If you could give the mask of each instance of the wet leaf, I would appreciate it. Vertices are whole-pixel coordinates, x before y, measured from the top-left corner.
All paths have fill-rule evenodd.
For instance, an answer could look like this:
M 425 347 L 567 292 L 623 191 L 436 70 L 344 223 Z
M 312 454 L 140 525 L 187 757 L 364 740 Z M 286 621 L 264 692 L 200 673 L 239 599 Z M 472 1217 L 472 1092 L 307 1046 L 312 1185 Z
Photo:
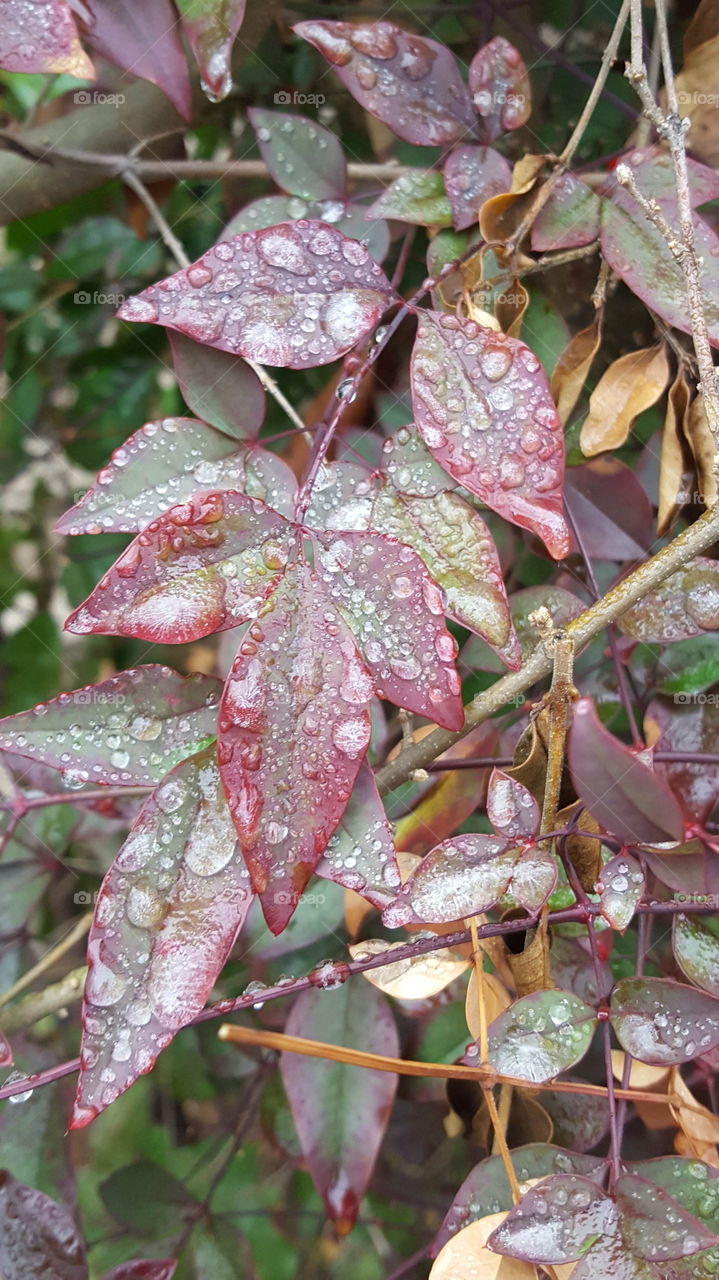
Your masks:
M 510 890 L 513 897 L 533 914 L 542 907 L 556 887 L 558 876 L 556 859 L 548 849 L 533 847 L 523 854 L 514 866 Z
M 531 115 L 531 92 L 527 69 L 519 53 L 505 37 L 497 36 L 479 50 L 471 62 L 469 70 L 469 87 L 475 108 L 480 118 L 482 141 L 490 143 L 502 134 L 521 127 Z
M 580 440 L 581 451 L 588 457 L 604 451 L 621 447 L 626 441 L 637 417 L 661 398 L 669 379 L 669 365 L 663 346 L 632 351 L 613 362 L 601 377 L 589 400 L 589 413 L 582 426 Z
M 634 560 L 646 557 L 654 537 L 652 505 L 635 472 L 615 458 L 599 458 L 590 463 L 568 468 L 565 487 L 565 503 L 577 527 L 587 554 L 594 559 Z
M 101 886 L 88 941 L 89 971 L 84 993 L 81 1068 L 71 1128 L 83 1127 L 153 1066 L 158 1054 L 203 1007 L 223 967 L 251 901 L 249 878 L 242 862 L 212 747 L 184 762 L 166 776 L 146 802 Z
M 202 86 L 210 101 L 217 102 L 226 98 L 232 88 L 231 58 L 233 45 L 245 18 L 246 0 L 176 0 L 184 33 L 191 47 L 200 71 Z
M 670 650 L 661 659 L 656 686 L 660 693 L 684 694 L 689 698 L 710 688 L 719 681 L 719 646 L 714 635 L 702 634 L 673 644 Z M 662 669 L 668 673 L 662 675 Z
M 317 552 L 316 569 L 328 593 L 348 623 L 375 682 L 378 695 L 419 714 L 448 729 L 458 730 L 463 722 L 460 681 L 454 665 L 456 643 L 445 627 L 443 596 L 414 550 L 386 536 L 375 533 L 316 533 Z
M 633 751 L 611 735 L 598 720 L 591 698 L 582 698 L 575 704 L 569 742 L 568 761 L 575 790 L 592 815 L 606 831 L 628 843 L 660 843 L 683 838 L 684 822 L 680 807 L 663 779 L 641 762 Z
M 355 1221 L 361 1200 L 368 1185 L 396 1091 L 398 1077 L 393 1074 L 283 1052 L 280 1069 L 304 1157 L 331 1219 L 345 1233 Z M 295 1001 L 285 1028 L 287 1033 L 394 1056 L 399 1054 L 399 1039 L 390 1009 L 383 997 L 370 984 L 353 979 L 333 991 L 311 990 L 302 993 Z
M 5 1169 L 0 1174 L 0 1272 L 5 1280 L 28 1280 L 32 1277 L 41 1277 L 45 1280 L 87 1280 L 88 1274 L 84 1244 L 70 1212 L 42 1193 L 18 1181 Z
M 486 200 L 511 188 L 511 168 L 505 157 L 490 147 L 459 145 L 452 150 L 444 165 L 444 184 L 451 208 L 454 229 L 461 230 L 477 224 L 479 209 Z
M 495 768 L 492 772 L 489 783 L 487 798 L 487 815 L 494 829 L 508 839 L 524 839 L 534 836 L 539 828 L 541 814 L 535 799 L 522 783 L 500 770 Z
M 177 1266 L 177 1261 L 170 1259 L 163 1260 L 139 1260 L 121 1264 L 105 1275 L 104 1280 L 172 1280 Z
M 690 1059 L 699 1053 L 707 1052 L 719 1043 L 719 1001 L 694 988 L 663 978 L 626 978 L 617 983 L 611 996 L 611 1014 L 612 1024 L 622 1047 L 640 1061 L 659 1065 L 679 1063 Z
M 557 409 L 562 426 L 568 422 L 586 383 L 592 364 L 601 344 L 602 328 L 602 314 L 600 310 L 590 325 L 573 335 L 560 357 L 551 378 L 551 390 L 557 404 Z
M 383 909 L 393 897 L 400 883 L 400 878 L 392 835 L 371 769 L 365 761 L 361 764 L 352 794 L 338 826 L 328 842 L 322 858 L 316 869 L 318 875 L 323 876 L 357 892 L 379 909 Z
M 368 530 L 371 524 L 372 508 L 376 490 L 375 482 L 367 467 L 352 462 L 330 462 L 320 469 L 305 516 L 304 522 L 308 527 L 326 530 L 332 529 L 358 531 Z
M 158 87 L 187 122 L 192 118 L 191 89 L 186 57 L 179 36 L 177 16 L 169 0 L 153 0 L 152 5 L 141 9 L 131 0 L 112 0 L 111 4 L 96 0 L 84 0 L 83 11 L 88 14 L 85 41 L 93 51 L 130 74 L 150 82 Z
M 124 551 L 85 602 L 69 616 L 65 629 L 79 634 L 100 633 L 132 636 L 160 643 L 185 643 L 226 629 L 255 616 L 280 579 L 294 534 L 285 520 L 258 501 L 232 491 L 198 494 L 153 520 Z
M 222 776 L 244 856 L 269 927 L 276 935 L 285 927 L 310 876 L 342 817 L 370 737 L 371 680 L 357 653 L 352 636 L 332 602 L 307 566 L 298 565 L 288 572 L 260 620 L 251 627 L 238 652 L 223 694 L 219 720 L 219 757 Z
M 659 699 L 652 700 L 646 711 L 646 727 L 651 734 L 655 751 L 715 753 L 719 750 L 719 702 L 678 702 L 676 698 L 673 705 Z M 688 814 L 699 823 L 706 822 L 719 798 L 719 778 L 714 770 L 705 768 L 701 763 L 679 762 L 657 763 L 656 768 L 670 783 Z
M 719 935 L 715 920 L 711 917 L 693 916 L 679 914 L 674 917 L 673 926 L 673 952 L 679 966 L 689 980 L 714 996 L 719 997 Z
M 0 747 L 60 769 L 73 784 L 144 785 L 157 783 L 170 769 L 214 739 L 221 686 L 216 678 L 200 675 L 184 677 L 166 667 L 152 664 L 127 670 L 104 681 L 55 698 L 30 710 L 0 721 Z
M 400 1000 L 426 1000 L 442 991 L 466 970 L 470 962 L 467 957 L 448 949 L 439 949 L 433 952 L 406 957 L 363 972 L 362 976 L 372 985 L 388 995 Z M 362 960 L 374 955 L 405 947 L 405 942 L 388 943 L 383 939 L 366 939 L 350 945 L 349 950 L 354 960 Z
M 488 1249 L 485 1244 L 493 1231 L 500 1226 L 506 1215 L 498 1212 L 473 1222 L 448 1240 L 437 1257 L 431 1270 L 429 1280 L 535 1280 L 536 1272 L 534 1267 L 523 1262 L 499 1256 Z
M 257 376 L 244 360 L 228 353 L 193 341 L 181 333 L 170 331 L 169 336 L 174 369 L 182 395 L 192 412 L 205 422 L 233 437 L 242 439 L 255 438 L 265 418 L 265 392 Z
M 266 364 L 300 369 L 325 364 L 348 351 L 375 326 L 394 297 L 394 290 L 363 244 L 348 238 L 327 223 L 301 220 L 242 234 L 220 241 L 189 267 L 124 302 L 117 313 L 121 319 L 163 325 L 211 347 L 252 358 Z
M 675 1156 L 632 1162 L 629 1167 L 634 1173 L 665 1191 L 693 1216 L 710 1226 L 716 1225 L 719 1206 L 719 1172 L 696 1160 L 683 1159 Z
M 560 425 L 541 364 L 525 344 L 467 321 L 423 311 L 418 316 L 418 332 L 412 358 L 412 393 L 418 429 L 435 458 L 460 483 L 505 518 L 541 536 L 554 558 L 562 558 L 569 550 L 569 531 L 563 514 L 562 497 L 564 450 Z
M 541 1093 L 541 1105 L 553 1122 L 553 1138 L 557 1143 L 583 1153 L 594 1149 L 607 1134 L 609 1123 L 606 1101 L 601 1097 L 547 1090 Z
M 13 0 L 13 3 L 3 5 L 3 23 L 0 38 L 0 66 L 8 72 L 65 74 L 79 78 L 94 79 L 95 73 L 92 63 L 82 48 L 72 10 L 67 0 L 46 0 L 42 5 L 33 0 Z
M 320 201 L 307 201 L 300 197 L 266 196 L 251 202 L 240 210 L 227 225 L 219 239 L 225 241 L 242 232 L 252 232 L 265 228 L 273 227 L 280 223 L 306 219 L 330 224 L 347 237 L 365 243 L 375 262 L 382 262 L 387 255 L 390 240 L 388 223 L 378 218 L 370 223 L 365 220 L 366 203 L 358 203 L 345 199 L 335 199 Z
M 503 839 L 482 834 L 458 835 L 439 844 L 424 859 L 402 887 L 394 901 L 384 912 L 383 921 L 388 928 L 397 928 L 410 923 L 448 923 L 484 912 L 496 904 L 508 887 L 519 851 L 506 852 L 508 844 Z
M 670 643 L 683 640 L 719 628 L 719 563 L 706 557 L 698 557 L 688 565 L 669 576 L 656 590 L 649 593 L 638 603 L 625 612 L 618 621 L 621 631 L 644 643 Z
M 510 613 L 522 653 L 522 661 L 526 662 L 531 653 L 537 648 L 540 640 L 536 627 L 529 619 L 532 614 L 543 607 L 548 610 L 556 627 L 560 628 L 582 613 L 585 606 L 579 598 L 563 588 L 550 585 L 524 588 L 512 594 L 509 598 Z M 501 672 L 503 668 L 497 658 L 483 646 L 471 637 L 462 649 L 461 660 L 466 665 L 480 670 Z
M 534 220 L 531 233 L 531 243 L 533 251 L 541 253 L 584 246 L 598 240 L 600 231 L 601 201 L 589 187 L 570 171 L 560 175 L 553 187 L 550 195 Z
M 621 932 L 625 931 L 633 918 L 637 905 L 645 891 L 645 878 L 640 863 L 628 854 L 619 854 L 609 860 L 601 870 L 601 879 L 596 886 L 600 896 L 599 902 L 601 914 L 613 928 Z
M 612 1200 L 590 1179 L 573 1174 L 556 1174 L 528 1190 L 491 1236 L 491 1247 L 499 1252 L 541 1263 L 558 1264 L 577 1261 L 585 1255 L 599 1237 L 616 1234 L 617 1210 Z
M 491 1024 L 489 1030 L 489 1062 L 499 1073 L 537 1083 L 550 1080 L 579 1061 L 588 1050 L 596 1025 L 596 1011 L 572 993 L 550 989 L 523 996 Z
M 452 208 L 446 192 L 442 174 L 435 170 L 412 169 L 394 179 L 390 185 L 368 209 L 365 216 L 369 220 L 379 217 L 424 226 L 446 227 L 452 225 Z
M 472 130 L 476 123 L 470 98 L 453 55 L 444 45 L 408 32 L 388 21 L 358 24 L 336 21 L 305 21 L 294 25 L 294 31 L 322 53 L 354 98 L 369 112 L 385 123 L 400 138 L 419 145 L 442 146 L 459 140 Z
M 617 1203 L 621 1215 L 623 1238 L 633 1253 L 655 1264 L 683 1258 L 716 1244 L 719 1240 L 715 1232 L 709 1230 L 697 1219 L 686 1213 L 676 1201 L 662 1189 L 635 1174 L 625 1174 L 618 1180 L 616 1189 Z
M 300 115 L 269 111 L 255 107 L 249 109 L 248 116 L 256 132 L 260 151 L 270 173 L 280 187 L 289 194 L 312 200 L 343 199 L 346 181 L 346 164 L 340 140 L 326 128 L 312 120 Z
M 383 443 L 382 470 L 395 490 L 402 495 L 422 497 L 434 496 L 446 490 L 455 488 L 456 484 L 448 473 L 434 458 L 414 426 L 402 426 Z

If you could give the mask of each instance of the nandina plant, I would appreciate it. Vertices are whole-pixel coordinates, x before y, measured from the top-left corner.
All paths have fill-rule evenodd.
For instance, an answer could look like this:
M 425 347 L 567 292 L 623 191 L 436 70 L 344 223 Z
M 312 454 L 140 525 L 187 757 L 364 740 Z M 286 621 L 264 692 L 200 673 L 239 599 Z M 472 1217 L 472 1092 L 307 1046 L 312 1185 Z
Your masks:
M 0 1004 L 1 1095 L 0 1268 L 4 1280 L 311 1275 L 685 1280 L 719 1274 L 719 809 L 719 567 L 717 563 L 719 268 L 717 148 L 704 85 L 716 62 L 717 14 L 705 0 L 687 28 L 677 77 L 663 0 L 645 31 L 639 2 L 624 3 L 598 45 L 594 78 L 560 54 L 563 77 L 589 81 L 569 128 L 536 54 L 542 28 L 516 23 L 516 44 L 464 13 L 303 18 L 235 0 L 156 0 L 140 23 L 132 3 L 7 0 L 0 40 L 7 116 L 10 369 L 20 385 L 28 355 L 49 372 L 38 393 L 15 394 L 10 413 L 35 436 L 43 404 L 67 453 L 53 478 L 13 461 L 8 545 L 32 537 L 51 566 L 34 596 L 46 633 L 8 585 L 8 669 L 35 639 L 63 665 L 11 689 L 1 726 L 6 955 Z M 55 369 L 45 307 L 69 322 Z M 44 521 L 58 506 L 67 573 Z M 267 62 L 273 58 L 304 86 L 277 89 Z M 86 966 L 67 963 L 86 935 Z M 37 525 L 21 525 L 38 491 Z M 67 502 L 79 475 L 101 470 Z M 65 647 L 51 627 L 64 613 Z

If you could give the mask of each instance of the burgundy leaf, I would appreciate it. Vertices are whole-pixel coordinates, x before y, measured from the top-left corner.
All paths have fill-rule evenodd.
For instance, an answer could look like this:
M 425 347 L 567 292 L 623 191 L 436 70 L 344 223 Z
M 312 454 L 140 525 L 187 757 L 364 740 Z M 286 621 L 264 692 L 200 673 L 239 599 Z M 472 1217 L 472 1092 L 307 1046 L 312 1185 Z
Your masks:
M 675 206 L 677 193 L 676 173 L 670 152 L 661 145 L 652 145 L 645 148 L 636 148 L 621 156 L 623 162 L 629 165 L 637 177 L 641 179 L 640 185 L 651 189 L 652 196 L 664 205 Z M 689 191 L 692 207 L 697 207 L 719 198 L 719 174 L 717 170 L 688 156 L 687 167 L 689 182 Z M 606 184 L 608 190 L 613 191 L 616 185 L 612 169 Z
M 281 1057 L 281 1073 L 302 1151 L 318 1191 L 323 1197 L 329 1215 L 343 1235 L 352 1225 L 369 1182 L 393 1102 L 399 1077 L 393 1074 L 284 1052 Z M 302 993 L 295 1001 L 285 1028 L 287 1035 L 298 1035 L 390 1056 L 399 1055 L 399 1037 L 389 1006 L 383 996 L 369 983 L 354 979 L 329 992 L 314 989 Z
M 591 698 L 582 698 L 575 705 L 569 745 L 568 760 L 574 786 L 578 796 L 595 819 L 606 831 L 627 843 L 657 844 L 680 840 L 685 832 L 681 809 L 664 780 L 638 759 L 636 753 L 612 736 L 598 720 Z
M 625 1050 L 640 1061 L 651 1064 L 669 1065 L 690 1060 L 698 1054 L 706 1053 L 719 1044 L 719 1000 L 695 988 L 662 978 L 625 978 L 615 985 L 611 998 L 611 1021 L 619 1042 Z
M 244 233 L 218 243 L 192 265 L 125 301 L 116 314 L 125 320 L 159 324 L 180 331 L 196 341 L 268 364 L 300 369 L 325 364 L 343 354 L 369 333 L 396 294 L 364 244 L 348 238 L 330 224 L 304 220 Z
M 453 212 L 453 225 L 457 231 L 477 224 L 479 210 L 486 200 L 498 194 L 511 191 L 512 170 L 506 158 L 490 147 L 461 145 L 454 148 L 445 163 L 443 171 L 445 188 Z
M 559 249 L 580 247 L 598 240 L 600 232 L 601 201 L 590 188 L 572 173 L 568 172 L 561 175 L 555 183 L 548 199 L 534 220 L 531 233 L 531 243 L 533 251 L 541 253 Z
M 418 145 L 443 146 L 461 139 L 476 126 L 469 93 L 462 79 L 454 56 L 443 44 L 405 31 L 393 23 L 385 21 L 357 24 L 341 21 L 305 21 L 294 25 L 294 31 L 318 49 L 331 65 L 354 98 L 369 112 L 385 123 L 400 138 Z
M 343 814 L 370 737 L 371 679 L 360 661 L 350 631 L 309 568 L 299 564 L 288 571 L 259 622 L 253 623 L 240 648 L 227 682 L 220 709 L 219 756 L 223 781 L 244 856 L 270 929 L 277 934 L 284 929 L 309 878 Z
M 209 748 L 169 772 L 146 802 L 105 878 L 98 897 L 88 942 L 89 970 L 84 993 L 80 1076 L 71 1127 L 82 1128 L 152 1066 L 161 1051 L 202 1009 L 224 965 L 251 901 L 248 873 L 241 860 L 213 749 Z
M 617 1207 L 604 1191 L 588 1178 L 575 1175 L 557 1174 L 544 1180 L 540 1185 L 530 1188 L 490 1237 L 490 1248 L 496 1252 L 523 1260 L 549 1264 L 561 1264 L 576 1261 L 583 1257 L 599 1236 L 614 1236 L 617 1232 Z
M 4 1067 L 13 1065 L 13 1052 L 10 1044 L 0 1028 L 0 1066 Z
M 317 874 L 355 891 L 381 910 L 392 900 L 400 884 L 400 876 L 391 832 L 371 768 L 364 760 L 360 767 L 353 791 L 340 823 L 326 846 L 324 854 L 316 869 Z
M 591 558 L 613 560 L 634 560 L 646 557 L 655 535 L 652 507 L 646 492 L 633 471 L 617 459 L 599 458 L 583 465 L 570 467 L 566 472 L 565 502 L 582 539 L 583 546 Z
M 84 1244 L 70 1213 L 44 1194 L 18 1181 L 6 1170 L 0 1170 L 0 1275 L 6 1280 L 87 1280 L 88 1274 Z
M 454 665 L 456 643 L 444 624 L 444 607 L 441 594 L 414 550 L 377 533 L 317 533 L 317 570 L 326 589 L 350 625 L 380 695 L 451 730 L 459 730 L 463 723 L 460 680 Z
M 716 917 L 708 916 L 676 914 L 673 923 L 673 954 L 684 975 L 693 983 L 715 997 L 719 997 L 719 934 L 716 928 Z
M 97 633 L 133 636 L 159 643 L 185 643 L 231 627 L 255 615 L 282 575 L 293 536 L 291 528 L 283 518 L 258 501 L 232 491 L 198 494 L 152 521 L 125 550 L 85 602 L 70 615 L 65 629 L 80 634 Z
M 180 333 L 170 331 L 169 336 L 174 368 L 183 397 L 189 407 L 199 418 L 227 434 L 239 439 L 256 438 L 265 416 L 265 392 L 257 376 L 243 359 L 193 341 Z
M 686 1210 L 661 1187 L 634 1174 L 625 1174 L 617 1180 L 616 1191 L 617 1202 L 622 1220 L 622 1236 L 634 1254 L 657 1265 L 673 1260 L 682 1259 L 719 1243 L 719 1236 Z M 666 1230 L 667 1223 L 671 1223 L 672 1230 Z
M 531 92 L 527 69 L 519 53 L 505 37 L 497 36 L 479 50 L 469 67 L 469 86 L 475 108 L 481 120 L 483 141 L 489 144 L 503 133 L 516 129 L 525 123 L 531 113 Z
M 321 125 L 303 116 L 269 111 L 259 108 L 249 108 L 248 115 L 257 135 L 260 151 L 270 173 L 280 187 L 289 194 L 312 200 L 343 199 L 346 183 L 346 165 L 340 139 Z
M 534 836 L 539 829 L 541 815 L 536 801 L 532 795 L 520 781 L 495 768 L 492 772 L 489 783 L 487 798 L 487 815 L 494 829 L 508 839 L 524 839 Z
M 319 201 L 309 201 L 297 196 L 265 196 L 246 205 L 230 220 L 219 239 L 226 240 L 242 232 L 251 232 L 283 223 L 306 219 L 332 224 L 344 235 L 351 239 L 355 239 L 366 245 L 372 258 L 379 263 L 386 257 L 390 243 L 389 227 L 386 221 L 378 219 L 368 223 L 365 218 L 366 204 L 344 199 L 334 199 Z
M 597 885 L 597 890 L 600 894 L 600 910 L 602 915 L 614 929 L 624 932 L 633 918 L 636 907 L 643 894 L 645 887 L 645 877 L 640 863 L 630 855 L 620 854 L 609 860 L 601 870 L 601 879 Z
M 645 717 L 647 728 L 660 734 L 654 741 L 654 751 L 659 752 L 714 754 L 719 752 L 719 701 L 677 701 L 676 696 L 673 703 L 660 699 L 653 700 L 648 706 Z M 666 763 L 657 762 L 656 771 L 667 779 L 688 815 L 701 824 L 706 823 L 719 799 L 719 776 L 716 770 L 699 763 L 678 761 Z
M 564 439 L 556 409 L 541 363 L 524 343 L 457 317 L 420 311 L 411 369 L 412 393 L 417 425 L 431 453 L 456 480 L 505 518 L 539 535 L 557 560 L 568 554 L 571 536 L 563 512 Z
M 0 33 L 0 66 L 8 72 L 66 74 L 74 77 L 94 79 L 95 72 L 92 64 L 81 46 L 74 18 L 68 0 L 7 0 L 2 6 L 2 29 Z
M 104 1276 L 102 1280 L 171 1280 L 178 1264 L 176 1260 L 169 1259 L 161 1260 L 138 1260 L 121 1264 L 113 1269 Z
M 401 427 L 383 443 L 382 470 L 396 492 L 411 496 L 428 497 L 456 487 L 456 483 L 443 467 L 434 459 L 414 425 Z
M 201 76 L 202 86 L 209 99 L 214 102 L 222 101 L 232 90 L 231 58 L 233 45 L 245 17 L 246 0 L 203 0 L 198 4 L 197 0 L 175 0 L 184 32 L 193 51 Z
M 151 664 L 127 670 L 106 680 L 57 697 L 31 710 L 0 720 L 0 749 L 11 751 L 61 770 L 74 784 L 143 785 L 156 783 L 174 766 L 209 743 L 215 736 L 221 684 L 216 678 L 198 674 L 185 677 L 164 666 Z
M 627 634 L 644 643 L 671 643 L 691 638 L 705 632 L 719 629 L 719 563 L 707 557 L 697 557 L 683 568 L 672 574 L 655 590 L 647 594 L 619 618 L 619 626 Z
M 169 0 L 155 0 L 148 6 L 138 6 L 135 0 L 83 0 L 83 9 L 88 14 L 86 42 L 94 51 L 132 75 L 151 82 L 161 90 L 184 119 L 190 121 L 192 114 L 191 89 L 185 54 L 178 33 L 177 17 Z
M 570 992 L 552 989 L 538 991 L 522 997 L 492 1022 L 489 1028 L 489 1063 L 500 1073 L 536 1083 L 547 1081 L 574 1065 L 588 1051 L 596 1026 L 596 1011 Z
M 507 841 L 485 834 L 458 835 L 437 845 L 422 861 L 404 884 L 394 900 L 383 912 L 383 923 L 390 928 L 398 928 L 411 923 L 448 923 L 486 911 L 495 905 L 507 889 L 519 854 L 518 850 L 507 851 Z

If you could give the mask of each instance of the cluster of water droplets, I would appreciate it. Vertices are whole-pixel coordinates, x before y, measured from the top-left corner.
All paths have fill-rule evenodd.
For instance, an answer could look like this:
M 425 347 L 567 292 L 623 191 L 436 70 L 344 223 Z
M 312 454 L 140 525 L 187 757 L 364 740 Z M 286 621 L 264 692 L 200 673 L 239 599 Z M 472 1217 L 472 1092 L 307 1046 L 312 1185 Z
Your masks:
M 588 1049 L 596 1023 L 594 1011 L 570 993 L 553 990 L 523 997 L 494 1021 L 490 1038 L 489 1061 L 499 1072 L 537 1083 L 551 1079 L 561 1071 L 574 1064 Z
M 453 149 L 445 163 L 443 171 L 445 188 L 453 211 L 453 223 L 456 230 L 461 230 L 476 224 L 479 210 L 485 201 L 496 195 L 511 190 L 511 169 L 506 159 L 492 148 L 467 145 L 461 145 Z
M 384 912 L 383 921 L 388 927 L 398 928 L 412 921 L 441 923 L 454 921 L 487 910 L 495 904 L 507 889 L 518 854 L 517 850 L 506 852 L 507 844 L 503 839 L 484 835 L 460 835 L 440 843 L 428 854 L 404 884 L 394 901 Z
M 614 928 L 623 931 L 628 927 L 645 887 L 645 878 L 640 864 L 631 855 L 617 855 L 606 863 L 601 872 L 601 880 L 597 882 L 597 891 L 600 895 L 600 905 L 602 914 Z
M 520 55 L 511 43 L 501 36 L 493 39 L 476 54 L 469 68 L 469 86 L 477 113 L 483 121 L 485 140 L 492 141 L 502 133 L 518 128 L 527 119 L 530 110 L 529 85 L 526 68 Z

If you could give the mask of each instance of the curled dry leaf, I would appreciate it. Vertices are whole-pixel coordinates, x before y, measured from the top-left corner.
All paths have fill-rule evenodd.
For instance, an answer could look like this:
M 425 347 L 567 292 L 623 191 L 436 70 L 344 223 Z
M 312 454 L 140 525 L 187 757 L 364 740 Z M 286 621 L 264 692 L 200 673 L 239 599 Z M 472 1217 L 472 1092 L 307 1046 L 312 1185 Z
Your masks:
M 688 49 L 685 44 L 685 58 L 683 66 L 676 78 L 676 86 L 680 115 L 691 120 L 687 144 L 698 158 L 713 166 L 719 164 L 719 135 L 716 118 L 716 103 L 719 92 L 719 35 L 715 34 L 710 38 Z
M 685 368 L 680 368 L 668 392 L 667 405 L 663 428 L 660 464 L 657 533 L 662 536 L 672 525 L 685 500 L 684 495 L 690 491 L 691 471 L 684 425 L 690 397 L 690 387 Z
M 407 957 L 380 967 L 364 971 L 362 976 L 371 984 L 386 994 L 401 1000 L 425 1000 L 437 994 L 448 986 L 468 968 L 469 960 L 450 949 L 440 949 L 426 954 Z M 350 945 L 349 950 L 354 960 L 361 960 L 406 946 L 401 942 L 390 944 L 382 939 L 367 939 Z
M 489 1237 L 501 1224 L 507 1216 L 506 1212 L 488 1215 L 470 1224 L 448 1240 L 436 1258 L 430 1273 L 429 1280 L 536 1280 L 536 1269 L 528 1263 L 512 1258 L 503 1257 L 485 1247 Z
M 617 448 L 624 444 L 638 415 L 653 405 L 663 394 L 669 379 L 669 365 L 663 346 L 631 352 L 615 361 L 605 372 L 590 397 L 588 415 L 583 424 L 580 437 L 580 446 L 585 456 L 593 456 L 606 450 Z
M 589 326 L 573 335 L 564 351 L 560 356 L 551 379 L 551 390 L 557 404 L 558 413 L 562 425 L 566 425 L 578 401 L 601 343 L 602 333 L 603 311 L 595 313 L 595 318 Z
M 686 1154 L 694 1155 L 701 1159 L 706 1159 L 705 1150 L 707 1146 L 714 1146 L 714 1164 L 717 1160 L 716 1145 L 719 1141 L 719 1117 L 712 1111 L 698 1102 L 686 1084 L 678 1068 L 674 1067 L 671 1073 L 669 1091 L 678 1098 L 680 1102 L 670 1104 L 671 1114 L 687 1141 L 688 1147 Z
M 511 997 L 504 985 L 495 974 L 483 971 L 482 977 L 483 991 L 483 999 L 487 1024 L 491 1022 L 503 1012 L 511 1006 Z M 479 1040 L 481 1028 L 479 1009 L 480 1009 L 477 972 L 473 967 L 469 980 L 465 1002 L 465 1010 L 467 1025 L 470 1033 L 475 1040 Z
M 704 396 L 700 391 L 691 402 L 684 416 L 684 432 L 693 457 L 697 475 L 697 494 L 693 501 L 702 503 L 709 509 L 716 503 L 718 494 L 716 474 L 716 446 L 707 417 Z

